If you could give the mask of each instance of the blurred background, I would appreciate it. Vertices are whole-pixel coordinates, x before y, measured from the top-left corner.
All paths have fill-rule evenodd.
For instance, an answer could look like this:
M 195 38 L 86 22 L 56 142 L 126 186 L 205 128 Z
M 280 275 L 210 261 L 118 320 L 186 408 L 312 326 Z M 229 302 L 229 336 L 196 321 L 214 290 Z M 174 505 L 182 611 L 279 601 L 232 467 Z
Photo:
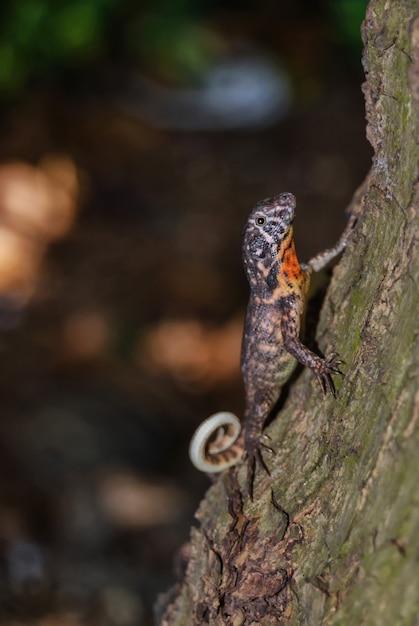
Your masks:
M 148 0 L 2 0 L 0 14 L 0 623 L 12 626 L 146 626 L 152 623 L 152 603 L 172 585 L 175 556 L 188 537 L 194 511 L 209 482 L 191 467 L 186 451 L 193 429 L 209 414 L 223 409 L 243 413 L 239 363 L 240 342 L 248 289 L 241 267 L 240 242 L 243 223 L 254 202 L 286 190 L 297 194 L 296 240 L 300 261 L 335 243 L 345 223 L 344 209 L 369 168 L 371 151 L 365 139 L 360 30 L 366 0 Z

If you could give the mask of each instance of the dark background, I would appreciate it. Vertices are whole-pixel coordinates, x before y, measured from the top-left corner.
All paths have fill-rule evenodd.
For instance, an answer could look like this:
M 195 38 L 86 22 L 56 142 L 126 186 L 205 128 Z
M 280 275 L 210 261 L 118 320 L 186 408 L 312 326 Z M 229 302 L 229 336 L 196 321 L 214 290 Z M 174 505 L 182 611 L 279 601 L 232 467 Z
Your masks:
M 170 0 L 142 2 L 107 0 L 75 1 L 17 0 L 2 3 L 0 10 L 0 409 L 0 622 L 8 625 L 77 626 L 81 624 L 119 626 L 150 625 L 152 601 L 173 583 L 172 571 L 176 552 L 187 539 L 193 513 L 209 481 L 192 468 L 186 452 L 191 433 L 201 420 L 220 409 L 242 412 L 239 354 L 247 287 L 240 261 L 240 235 L 245 218 L 255 201 L 288 190 L 297 195 L 296 242 L 300 261 L 335 243 L 345 223 L 344 209 L 368 170 L 371 152 L 364 135 L 360 27 L 366 2 L 239 0 L 233 2 Z M 268 66 L 274 84 L 288 94 L 275 115 L 240 122 L 240 110 L 207 126 L 201 109 L 213 68 L 234 67 L 231 76 L 248 77 L 247 64 L 255 59 Z M 253 113 L 265 100 L 256 88 Z M 186 109 L 173 104 L 192 94 Z

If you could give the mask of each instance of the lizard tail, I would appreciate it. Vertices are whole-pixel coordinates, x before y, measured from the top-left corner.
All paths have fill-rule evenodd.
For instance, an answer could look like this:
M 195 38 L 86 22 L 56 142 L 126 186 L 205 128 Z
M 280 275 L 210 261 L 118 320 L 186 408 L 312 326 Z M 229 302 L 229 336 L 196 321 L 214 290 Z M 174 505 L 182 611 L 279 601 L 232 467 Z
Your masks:
M 210 416 L 199 425 L 192 438 L 189 447 L 189 456 L 194 466 L 199 470 L 208 473 L 216 473 L 221 471 L 236 464 L 243 454 L 244 448 L 240 421 L 233 413 L 227 412 L 220 412 Z

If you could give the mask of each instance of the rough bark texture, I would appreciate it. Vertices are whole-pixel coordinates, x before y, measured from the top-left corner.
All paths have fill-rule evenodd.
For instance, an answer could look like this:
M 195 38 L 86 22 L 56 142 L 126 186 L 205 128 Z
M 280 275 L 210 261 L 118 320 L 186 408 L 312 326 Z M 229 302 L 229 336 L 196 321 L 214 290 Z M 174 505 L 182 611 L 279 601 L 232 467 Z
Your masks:
M 335 272 L 322 313 L 317 339 L 324 354 L 336 348 L 347 363 L 345 379 L 339 385 L 337 400 L 322 397 L 311 373 L 304 372 L 291 390 L 288 401 L 268 431 L 278 455 L 267 461 L 272 469 L 271 479 L 258 472 L 253 503 L 241 498 L 234 472 L 228 473 L 209 490 L 197 513 L 198 527 L 194 528 L 186 551 L 184 579 L 159 603 L 159 622 L 165 626 L 279 624 L 393 626 L 419 624 L 419 329 L 418 325 L 419 249 L 417 238 L 419 203 L 419 6 L 417 0 L 371 0 L 363 27 L 367 134 L 375 152 L 371 171 L 363 187 L 355 194 L 352 208 L 361 214 L 354 236 Z M 242 487 L 246 476 L 243 467 L 236 478 Z

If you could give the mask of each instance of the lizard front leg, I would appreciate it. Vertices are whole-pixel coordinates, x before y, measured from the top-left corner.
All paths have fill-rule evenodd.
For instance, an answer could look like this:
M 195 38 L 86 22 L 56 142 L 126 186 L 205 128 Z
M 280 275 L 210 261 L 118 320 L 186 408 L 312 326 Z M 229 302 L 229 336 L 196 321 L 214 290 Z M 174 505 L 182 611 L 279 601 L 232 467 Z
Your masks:
M 338 352 L 332 352 L 329 356 L 322 358 L 307 348 L 301 341 L 299 337 L 299 320 L 296 313 L 295 296 L 289 296 L 280 300 L 279 304 L 281 311 L 280 323 L 283 345 L 287 352 L 295 358 L 301 364 L 311 369 L 316 376 L 323 393 L 330 393 L 335 396 L 336 394 L 332 375 L 344 375 L 339 367 L 343 362 L 339 357 Z

